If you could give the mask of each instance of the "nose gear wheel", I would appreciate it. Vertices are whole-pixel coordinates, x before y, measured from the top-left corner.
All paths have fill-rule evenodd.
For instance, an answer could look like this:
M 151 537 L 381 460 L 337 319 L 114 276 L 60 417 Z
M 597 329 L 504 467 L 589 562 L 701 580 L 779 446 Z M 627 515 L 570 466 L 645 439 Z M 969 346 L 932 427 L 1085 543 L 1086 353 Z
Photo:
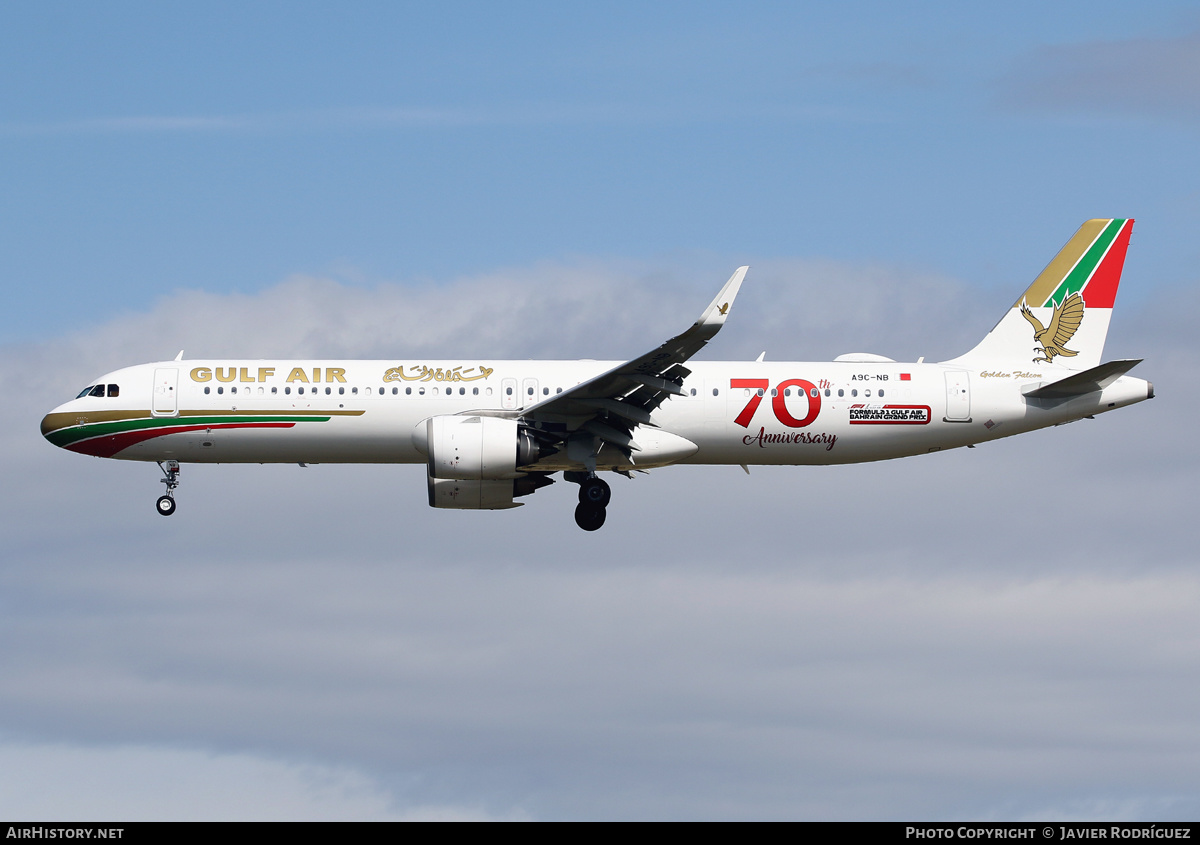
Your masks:
M 176 511 L 176 505 L 173 494 L 175 489 L 179 486 L 180 466 L 179 462 L 175 460 L 169 460 L 164 463 L 157 462 L 164 475 L 161 481 L 166 487 L 166 493 L 157 499 L 156 506 L 157 512 L 164 516 L 170 516 Z

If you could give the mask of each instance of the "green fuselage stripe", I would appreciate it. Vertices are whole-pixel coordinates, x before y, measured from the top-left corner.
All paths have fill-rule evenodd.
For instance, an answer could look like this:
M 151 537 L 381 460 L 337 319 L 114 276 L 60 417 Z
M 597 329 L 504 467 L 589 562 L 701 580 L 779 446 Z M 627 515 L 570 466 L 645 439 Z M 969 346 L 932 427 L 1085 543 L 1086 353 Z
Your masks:
M 148 429 L 185 426 L 244 424 L 290 422 L 294 423 L 311 422 L 327 422 L 332 416 L 258 415 L 233 415 L 148 418 L 93 423 L 59 429 L 46 435 L 47 439 L 56 446 L 65 446 L 88 438 Z

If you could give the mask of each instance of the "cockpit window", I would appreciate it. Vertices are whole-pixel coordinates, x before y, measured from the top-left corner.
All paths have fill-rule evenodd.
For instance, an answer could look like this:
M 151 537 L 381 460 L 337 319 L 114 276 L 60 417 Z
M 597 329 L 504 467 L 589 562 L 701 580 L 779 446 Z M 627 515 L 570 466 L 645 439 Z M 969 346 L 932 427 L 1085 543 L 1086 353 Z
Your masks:
M 107 397 L 118 397 L 120 393 L 119 385 L 115 384 L 101 384 L 87 386 L 74 398 L 78 399 L 87 396 L 104 398 L 106 395 L 106 386 L 107 388 Z

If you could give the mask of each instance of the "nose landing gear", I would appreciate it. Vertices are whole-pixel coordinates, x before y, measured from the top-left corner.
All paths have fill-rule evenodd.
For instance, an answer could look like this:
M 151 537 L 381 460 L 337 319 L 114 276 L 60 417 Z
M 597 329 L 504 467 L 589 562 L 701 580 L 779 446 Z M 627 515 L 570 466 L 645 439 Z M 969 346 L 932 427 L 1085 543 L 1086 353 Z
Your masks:
M 166 493 L 157 500 L 156 505 L 157 511 L 164 516 L 170 516 L 176 511 L 176 505 L 173 495 L 175 489 L 179 486 L 180 464 L 174 460 L 167 460 L 164 467 L 163 462 L 158 462 L 160 469 L 164 472 L 164 476 L 161 480 L 166 486 Z
M 594 531 L 602 527 L 606 518 L 606 507 L 611 498 L 611 489 L 607 483 L 593 474 L 589 474 L 580 479 L 579 504 L 575 511 L 575 519 L 578 526 L 586 531 Z

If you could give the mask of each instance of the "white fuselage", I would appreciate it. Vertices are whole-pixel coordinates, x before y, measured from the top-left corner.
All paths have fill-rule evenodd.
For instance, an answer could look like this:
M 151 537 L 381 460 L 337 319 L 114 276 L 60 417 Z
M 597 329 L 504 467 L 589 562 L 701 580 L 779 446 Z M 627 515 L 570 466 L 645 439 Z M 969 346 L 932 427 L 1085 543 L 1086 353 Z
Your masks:
M 104 375 L 96 385 L 118 385 L 117 396 L 86 396 L 61 404 L 43 421 L 43 433 L 57 445 L 85 453 L 130 460 L 196 462 L 423 463 L 426 459 L 413 443 L 413 429 L 429 417 L 479 411 L 511 416 L 620 364 L 612 361 L 536 361 L 186 360 L 139 365 Z M 1144 400 L 1153 394 L 1149 382 L 1124 375 L 1102 390 L 1060 401 L 1030 400 L 1021 393 L 1070 372 L 1048 364 L 1024 369 L 966 369 L 946 364 L 863 363 L 713 362 L 691 361 L 682 396 L 673 396 L 652 413 L 655 426 L 637 427 L 633 463 L 615 454 L 598 462 L 601 468 L 644 468 L 672 463 L 820 465 L 880 460 L 964 446 L 1082 418 Z M 562 452 L 537 463 L 545 471 L 581 468 Z M 679 437 L 691 444 L 681 452 Z

